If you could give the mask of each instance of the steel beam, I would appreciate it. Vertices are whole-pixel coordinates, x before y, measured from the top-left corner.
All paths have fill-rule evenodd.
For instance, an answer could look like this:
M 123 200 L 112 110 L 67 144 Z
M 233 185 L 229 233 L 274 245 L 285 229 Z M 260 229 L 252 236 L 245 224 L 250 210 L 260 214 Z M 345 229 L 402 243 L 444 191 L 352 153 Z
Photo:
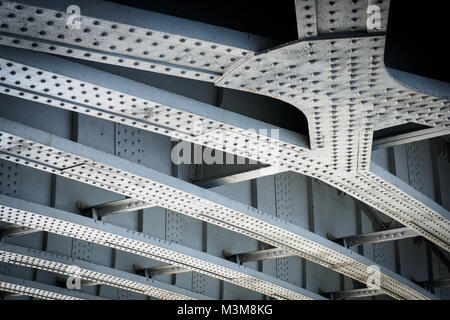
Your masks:
M 135 269 L 140 272 L 144 273 L 146 276 L 151 277 L 165 275 L 170 275 L 189 272 L 192 270 L 178 266 L 172 265 L 162 265 L 164 266 L 160 266 L 148 268 L 143 268 L 139 266 L 136 266 Z
M 345 237 L 333 240 L 334 241 L 348 248 L 355 246 L 365 245 L 365 244 L 386 242 L 391 241 L 398 240 L 420 236 L 420 235 L 408 228 L 397 228 L 383 231 L 375 232 L 364 234 Z
M 8 276 L 4 275 L 0 275 L 0 290 L 15 294 L 27 296 L 47 300 L 103 300 L 102 298 L 83 293 L 54 286 L 42 283 Z
M 309 291 L 264 274 L 228 261 L 172 242 L 159 239 L 134 231 L 129 230 L 86 217 L 44 206 L 0 195 L 0 220 L 25 226 L 61 235 L 91 242 L 108 247 L 167 263 L 173 264 L 182 267 L 222 280 L 280 299 L 322 299 L 322 297 Z
M 275 45 L 274 41 L 257 36 L 188 20 L 105 2 L 81 0 L 75 2 L 81 13 L 79 28 L 65 28 L 72 15 L 65 10 L 74 5 L 73 1 L 44 1 L 22 0 L 20 4 L 10 1 L 3 1 L 0 13 L 0 20 L 8 20 L 0 30 L 10 34 L 1 38 L 0 42 L 32 50 L 103 63 L 112 64 L 143 70 L 213 82 L 232 64 L 256 51 L 269 48 Z M 21 24 L 22 20 L 28 21 L 26 29 Z M 31 13 L 34 19 L 27 19 Z
M 195 293 L 175 286 L 119 270 L 68 257 L 61 255 L 13 245 L 2 243 L 0 245 L 0 262 L 8 263 L 16 265 L 50 272 L 61 275 L 69 276 L 73 276 L 80 279 L 86 284 L 100 284 L 125 290 L 165 300 L 169 299 L 172 300 L 210 300 L 214 298 Z
M 158 205 L 254 238 L 341 273 L 364 283 L 368 280 L 367 267 L 372 266 L 373 262 L 347 249 L 306 230 L 276 218 L 270 215 L 220 195 L 136 164 L 26 126 L 0 118 L 0 153 L 2 158 L 86 183 L 144 201 L 150 201 Z M 386 293 L 397 298 L 424 299 L 432 297 L 410 281 L 382 267 L 383 289 Z
M 450 135 L 450 130 L 441 128 L 429 128 L 425 129 L 416 131 L 404 134 L 374 140 L 372 146 L 372 150 L 374 150 L 415 142 L 430 139 L 441 136 Z

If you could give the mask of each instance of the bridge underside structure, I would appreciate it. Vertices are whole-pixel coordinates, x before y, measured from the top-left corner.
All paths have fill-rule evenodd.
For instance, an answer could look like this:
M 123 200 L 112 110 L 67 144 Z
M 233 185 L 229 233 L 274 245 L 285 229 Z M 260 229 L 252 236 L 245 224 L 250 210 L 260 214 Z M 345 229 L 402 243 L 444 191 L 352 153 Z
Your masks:
M 252 34 L 105 1 L 0 0 L 0 298 L 5 299 L 282 299 L 305 300 L 334 299 L 449 299 L 450 257 L 450 142 L 450 84 L 387 67 L 384 61 L 390 1 L 352 1 L 292 0 L 297 20 L 297 39 L 287 43 Z

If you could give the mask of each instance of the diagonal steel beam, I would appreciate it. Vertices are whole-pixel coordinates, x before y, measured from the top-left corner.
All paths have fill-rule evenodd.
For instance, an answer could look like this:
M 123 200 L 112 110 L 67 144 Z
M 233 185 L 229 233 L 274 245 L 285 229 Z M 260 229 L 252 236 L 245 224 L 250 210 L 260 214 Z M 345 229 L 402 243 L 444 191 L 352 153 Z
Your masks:
M 15 294 L 23 295 L 46 300 L 103 300 L 102 298 L 95 296 L 79 292 L 58 287 L 34 281 L 27 280 L 4 275 L 0 275 L 0 290 Z
M 150 201 L 159 206 L 199 219 L 254 238 L 341 273 L 364 283 L 368 280 L 367 268 L 375 263 L 349 250 L 304 229 L 276 218 L 268 214 L 215 193 L 128 161 L 87 147 L 11 121 L 0 119 L 0 152 L 3 159 L 32 167 L 86 183 L 144 201 Z M 394 298 L 422 299 L 431 297 L 415 284 L 381 267 L 383 290 Z
M 240 286 L 280 299 L 322 299 L 322 297 L 309 291 L 259 272 L 238 265 L 229 261 L 180 245 L 116 226 L 104 223 L 90 218 L 24 201 L 0 195 L 0 220 L 25 226 L 61 235 L 91 242 L 101 245 L 163 262 L 177 265 Z
M 0 245 L 0 261 L 2 262 L 46 271 L 61 275 L 70 276 L 81 279 L 86 282 L 105 285 L 146 295 L 165 300 L 169 299 L 172 300 L 211 300 L 212 298 L 171 285 L 119 270 L 68 257 L 61 255 L 13 245 L 2 243 Z

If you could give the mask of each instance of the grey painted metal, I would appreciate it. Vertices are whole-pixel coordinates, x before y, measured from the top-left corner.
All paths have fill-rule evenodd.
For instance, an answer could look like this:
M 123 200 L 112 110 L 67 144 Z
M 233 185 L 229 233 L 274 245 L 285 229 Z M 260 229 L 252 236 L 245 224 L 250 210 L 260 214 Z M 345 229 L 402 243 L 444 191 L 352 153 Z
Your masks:
M 433 243 L 427 242 L 426 243 L 427 245 L 430 249 L 444 266 L 446 267 L 449 273 L 450 273 L 450 259 L 445 253 L 441 251 L 439 247 L 435 246 Z
M 366 288 L 362 288 L 364 289 L 357 289 L 341 291 L 329 293 L 327 295 L 328 297 L 329 295 L 332 300 L 340 300 L 356 298 L 360 298 L 376 296 L 383 295 L 383 292 L 376 289 Z
M 94 208 L 96 212 L 99 217 L 103 217 L 121 213 L 124 213 L 138 210 L 143 209 L 154 207 L 155 206 L 147 202 L 142 201 L 131 198 L 126 198 L 128 199 L 119 200 L 102 204 L 92 206 L 92 207 L 85 210 L 88 210 Z
M 58 287 L 34 281 L 27 280 L 4 275 L 0 275 L 0 290 L 16 294 L 23 295 L 46 300 L 102 300 L 100 297 L 94 296 L 79 292 Z
M 15 223 L 53 233 L 91 242 L 108 247 L 167 263 L 172 263 L 200 273 L 266 294 L 278 299 L 322 299 L 321 296 L 264 274 L 217 257 L 167 241 L 85 217 L 71 213 L 9 197 L 0 195 L 0 202 L 2 206 L 0 213 L 0 220 L 11 223 Z
M 410 143 L 433 138 L 450 134 L 450 130 L 446 129 L 438 128 L 430 128 L 416 131 L 409 133 L 397 135 L 385 138 L 378 139 L 374 140 L 372 146 L 372 150 L 374 150 Z
M 130 273 L 81 260 L 49 252 L 43 252 L 38 250 L 2 243 L 0 245 L 0 261 L 21 266 L 47 271 L 61 275 L 73 276 L 91 284 L 101 284 L 163 299 L 199 299 L 204 300 L 213 298 L 194 293 L 178 287 Z M 77 268 L 76 274 L 74 274 L 73 266 Z
M 240 264 L 250 262 L 281 258 L 292 256 L 293 255 L 282 250 L 274 248 L 275 249 L 271 249 L 261 250 L 243 253 L 233 254 L 223 253 L 226 259 Z M 171 265 L 166 265 L 164 266 L 160 266 L 144 269 L 138 266 L 137 270 L 143 271 L 147 271 L 149 275 L 153 276 L 160 275 L 165 275 L 181 273 L 189 272 L 191 270 L 184 268 L 180 267 Z
M 110 64 L 115 64 L 148 71 L 158 72 L 206 81 L 214 81 L 226 68 L 243 57 L 252 53 L 251 49 L 261 49 L 273 46 L 274 42 L 257 36 L 155 13 L 148 12 L 105 2 L 75 1 L 82 11 L 81 24 L 80 28 L 70 29 L 65 26 L 71 14 L 65 11 L 74 2 L 68 1 L 20 1 L 24 3 L 39 5 L 37 7 L 5 1 L 0 14 L 2 20 L 7 18 L 10 24 L 3 24 L 5 31 L 13 34 L 20 39 L 10 43 L 29 49 Z M 33 14 L 33 20 L 28 20 L 29 28 L 20 27 L 20 20 L 26 19 Z
M 450 278 L 445 278 L 447 279 L 441 279 L 425 281 L 418 281 L 417 283 L 421 286 L 428 290 L 439 289 L 449 288 L 450 286 Z
M 398 229 L 393 229 L 382 231 L 364 234 L 351 236 L 335 239 L 334 241 L 343 245 L 346 247 L 350 247 L 363 245 L 371 243 L 378 243 L 417 237 L 420 235 L 408 228 L 396 228 Z
M 368 278 L 367 269 L 373 262 L 353 252 L 306 230 L 293 225 L 260 211 L 212 192 L 130 162 L 20 124 L 1 119 L 0 124 L 2 158 L 100 187 L 145 201 L 149 199 L 161 206 L 252 237 L 288 251 L 294 254 L 363 282 Z M 382 279 L 383 290 L 388 294 L 397 298 L 423 299 L 432 297 L 416 285 L 400 276 L 382 268 Z

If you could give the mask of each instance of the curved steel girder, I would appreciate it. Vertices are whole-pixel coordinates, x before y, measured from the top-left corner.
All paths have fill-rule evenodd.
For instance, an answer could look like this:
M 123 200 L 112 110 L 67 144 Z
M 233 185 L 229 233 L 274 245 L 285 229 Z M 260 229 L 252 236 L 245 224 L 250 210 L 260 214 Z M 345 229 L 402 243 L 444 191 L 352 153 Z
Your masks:
M 212 298 L 171 285 L 141 276 L 114 269 L 61 255 L 3 243 L 0 243 L 0 262 L 46 271 L 67 276 L 73 276 L 80 279 L 121 289 L 130 291 L 160 299 L 183 300 L 205 299 L 212 300 Z

